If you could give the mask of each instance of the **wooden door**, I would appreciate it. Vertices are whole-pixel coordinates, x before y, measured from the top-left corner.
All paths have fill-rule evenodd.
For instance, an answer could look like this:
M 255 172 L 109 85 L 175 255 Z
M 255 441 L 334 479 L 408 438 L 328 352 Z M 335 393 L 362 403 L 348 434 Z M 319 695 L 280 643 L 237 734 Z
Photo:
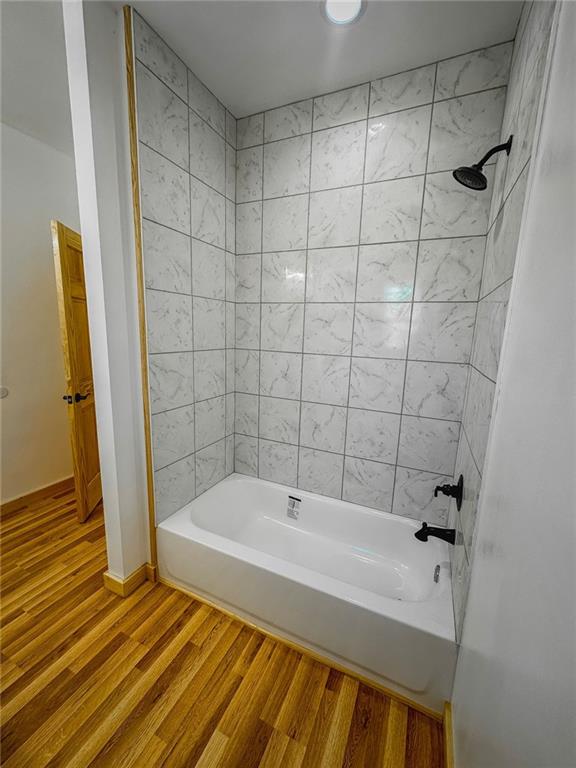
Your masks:
M 72 447 L 78 516 L 80 521 L 85 521 L 98 504 L 102 497 L 92 373 L 90 343 L 81 239 L 80 235 L 56 221 L 51 222 L 62 346 L 64 357 L 67 391 L 63 398 L 67 403 Z

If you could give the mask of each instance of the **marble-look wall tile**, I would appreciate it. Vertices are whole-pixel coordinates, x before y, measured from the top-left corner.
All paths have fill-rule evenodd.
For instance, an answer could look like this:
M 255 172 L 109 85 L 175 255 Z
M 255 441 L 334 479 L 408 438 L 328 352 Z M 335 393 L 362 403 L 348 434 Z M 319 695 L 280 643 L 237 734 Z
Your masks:
M 463 432 L 459 445 L 454 475 L 455 479 L 462 475 L 464 480 L 464 487 L 462 505 L 459 514 L 465 548 L 470 557 L 472 552 L 472 543 L 481 483 L 481 478 L 471 453 L 465 433 Z
M 262 112 L 248 117 L 242 118 L 237 120 L 237 140 L 236 145 L 238 149 L 254 146 L 263 143 L 263 138 L 264 116 Z
M 400 432 L 400 438 L 398 454 L 398 463 L 409 468 L 425 470 L 449 475 L 453 474 L 458 443 L 460 423 L 410 416 L 403 416 Z
M 190 132 L 190 172 L 199 179 L 222 194 L 225 194 L 225 140 L 203 120 L 191 111 L 189 124 Z
M 236 224 L 235 209 L 236 207 L 232 201 L 226 199 L 225 204 L 225 249 L 232 252 L 236 250 Z
M 193 237 L 221 248 L 225 249 L 225 197 L 195 178 L 191 176 L 190 181 L 191 225 L 191 233 Z
M 447 302 L 416 303 L 413 308 L 409 350 L 409 357 L 415 360 L 465 363 L 469 362 L 476 311 L 476 304 L 472 302 L 465 303 Z
M 403 242 L 360 246 L 356 300 L 360 302 L 403 302 L 412 300 L 418 246 L 417 242 Z
M 255 395 L 245 394 L 237 392 L 235 396 L 235 431 L 241 434 L 254 436 L 258 437 L 258 416 L 259 398 Z
M 262 255 L 262 302 L 299 302 L 304 301 L 304 297 L 306 277 L 306 251 L 301 249 L 296 251 L 287 251 L 266 253 Z
M 188 169 L 188 110 L 186 104 L 156 76 L 140 63 L 136 61 L 137 106 L 138 114 L 138 133 L 140 141 L 158 152 L 184 169 Z
M 456 237 L 486 234 L 490 201 L 489 194 L 466 188 L 458 183 L 452 176 L 451 171 L 427 175 L 423 210 L 421 235 L 422 239 L 445 237 Z M 488 189 L 492 188 L 493 166 L 488 166 L 483 169 L 488 182 Z
M 224 107 L 205 85 L 189 70 L 188 73 L 188 102 L 191 109 L 193 110 L 215 130 L 222 136 L 225 136 L 226 126 L 226 111 Z
M 195 435 L 196 449 L 199 450 L 216 441 L 225 437 L 225 397 L 222 396 L 195 403 Z
M 226 255 L 224 251 L 212 245 L 193 239 L 192 244 L 192 292 L 196 296 L 221 300 L 225 299 L 225 265 Z
M 511 281 L 509 280 L 486 297 L 478 305 L 472 356 L 472 364 L 483 374 L 494 381 L 496 380 L 507 312 Z
M 194 402 L 193 368 L 193 352 L 182 352 L 180 353 L 168 353 L 149 355 L 149 375 L 151 410 L 152 414 L 172 408 L 190 404 Z
M 236 258 L 236 282 L 235 297 L 237 302 L 256 302 L 260 301 L 261 270 L 261 254 L 248 254 L 242 255 L 238 254 Z
M 262 145 L 240 150 L 236 152 L 237 172 L 237 182 L 236 180 L 237 196 L 236 198 L 238 203 L 243 203 L 262 199 L 262 184 L 263 152 Z
M 346 438 L 346 455 L 386 462 L 392 464 L 396 463 L 400 417 L 395 414 L 349 408 L 348 413 L 348 420 Z
M 195 400 L 199 401 L 225 394 L 226 390 L 225 372 L 226 360 L 226 353 L 224 349 L 220 350 L 198 351 L 194 352 L 194 374 Z
M 318 97 L 314 99 L 313 130 L 328 128 L 366 118 L 368 111 L 368 104 L 369 84 L 364 84 Z
M 338 127 L 317 132 L 312 135 L 311 189 L 314 191 L 361 184 L 363 180 L 364 161 L 366 137 L 366 120 Z
M 297 484 L 298 446 L 259 439 L 259 475 L 262 479 L 294 487 L 298 486 Z
M 381 181 L 420 174 L 426 172 L 426 161 L 430 128 L 431 106 L 424 106 L 369 119 L 368 124 L 366 155 L 366 165 L 365 182 Z
M 200 495 L 225 477 L 226 471 L 226 440 L 221 440 L 199 451 L 195 454 L 196 466 L 196 495 Z
M 404 383 L 405 361 L 381 359 L 353 357 L 350 375 L 350 390 L 349 407 L 401 413 L 402 395 Z
M 146 308 L 148 349 L 150 353 L 186 351 L 192 349 L 192 299 L 188 296 L 153 290 L 146 290 Z
M 261 355 L 260 370 L 260 395 L 298 400 L 300 398 L 302 363 L 302 354 L 270 351 L 263 351 Z
M 143 217 L 186 234 L 190 234 L 190 193 L 188 187 L 188 174 L 182 169 L 159 154 L 140 143 L 139 148 L 142 213 Z
M 195 498 L 195 465 L 194 456 L 190 456 L 159 470 L 154 473 L 155 505 L 156 522 L 160 523 Z
M 235 471 L 241 474 L 254 476 L 258 476 L 258 439 L 255 437 L 250 437 L 243 435 L 235 434 Z
M 394 491 L 394 497 L 392 513 L 427 522 L 432 525 L 446 526 L 448 522 L 448 511 L 449 501 L 447 497 L 442 495 L 434 497 L 434 489 L 437 485 L 450 483 L 453 479 L 449 476 L 436 474 L 424 471 L 397 467 Z
M 302 377 L 302 399 L 314 402 L 343 406 L 347 405 L 350 368 L 349 358 L 343 356 L 304 354 Z
M 428 241 L 424 241 L 420 244 L 414 297 L 415 301 L 477 301 L 479 292 L 485 245 L 485 237 L 470 237 L 468 238 L 453 238 Z
M 372 81 L 370 95 L 370 117 L 375 116 L 422 105 L 432 102 L 434 85 L 434 81 L 436 65 L 432 64 L 427 66 Z
M 154 469 L 158 470 L 183 458 L 193 453 L 195 449 L 194 432 L 194 405 L 189 405 L 153 415 L 151 420 L 152 442 Z
M 418 238 L 420 223 L 422 201 L 423 177 L 415 177 L 375 183 L 365 187 L 362 215 L 361 242 L 365 244 L 382 242 L 414 240 Z
M 309 251 L 307 263 L 306 302 L 354 302 L 355 294 L 358 248 L 353 246 L 351 247 L 329 248 Z
M 226 185 L 225 194 L 228 199 L 236 203 L 236 201 L 237 155 L 236 151 L 228 144 L 226 144 L 225 151 L 225 163 Z
M 264 251 L 298 250 L 306 247 L 306 230 L 308 210 L 308 195 L 298 195 L 296 196 L 265 200 L 263 206 L 263 224 L 262 243 Z
M 479 373 L 475 368 L 471 368 L 463 421 L 464 429 L 478 469 L 482 472 L 485 457 L 492 411 L 492 407 L 495 390 L 495 383 Z
M 451 551 L 451 568 L 453 600 L 455 624 L 455 631 L 457 642 L 460 642 L 465 613 L 465 609 L 469 587 L 471 571 L 470 566 L 463 542 L 463 536 L 459 517 L 458 515 L 456 527 L 456 545 Z
M 435 98 L 439 99 L 452 97 L 506 85 L 509 73 L 513 44 L 509 42 L 445 60 L 438 63 Z
M 236 118 L 228 111 L 226 111 L 226 141 L 234 148 L 236 148 L 236 144 L 237 122 Z
M 310 197 L 310 206 L 308 240 L 308 247 L 317 248 L 335 246 L 356 245 L 359 241 L 359 233 L 362 198 L 362 187 L 359 186 L 312 193 Z
M 145 284 L 146 288 L 191 294 L 191 276 L 190 237 L 168 228 L 147 220 L 142 220 Z
M 300 444 L 307 447 L 339 453 L 343 453 L 346 429 L 347 408 L 324 404 L 301 402 Z
M 142 18 L 139 14 L 133 13 L 135 56 L 153 72 L 184 101 L 187 102 L 187 75 L 186 66 Z
M 374 357 L 405 358 L 407 349 L 410 320 L 410 304 L 396 303 L 357 303 L 355 313 L 353 353 L 355 356 Z
M 479 160 L 489 149 L 499 143 L 506 92 L 505 87 L 480 93 L 439 102 L 434 105 L 428 162 L 428 172 L 451 170 L 462 165 L 468 165 Z M 492 162 L 497 162 L 495 157 Z
M 394 466 L 350 457 L 345 457 L 343 489 L 342 499 L 386 512 L 391 512 L 393 485 L 394 487 Z
M 304 338 L 304 351 L 308 353 L 343 355 L 351 354 L 353 315 L 354 304 L 350 304 L 308 303 L 306 307 Z
M 235 313 L 235 303 L 231 302 L 225 302 L 225 345 L 233 355 L 235 345 L 236 331 L 235 324 L 236 320 Z
M 262 316 L 261 345 L 262 349 L 289 352 L 302 352 L 302 343 L 304 308 L 302 304 L 276 304 L 264 303 L 262 307 Z
M 235 265 L 236 259 L 236 253 L 226 252 L 225 265 L 225 297 L 228 302 L 235 302 L 235 291 L 236 269 Z
M 235 324 L 236 334 L 236 347 L 247 349 L 258 349 L 260 345 L 260 304 L 236 304 L 236 320 Z
M 340 498 L 341 494 L 344 456 L 307 448 L 300 448 L 299 453 L 298 485 L 301 489 L 331 497 Z
M 407 366 L 404 399 L 404 412 L 408 414 L 418 416 L 454 420 L 461 420 L 469 366 L 456 364 L 420 362 L 408 361 Z
M 312 99 L 309 99 L 268 111 L 265 113 L 264 130 L 264 142 L 269 142 L 300 135 L 310 132 L 312 127 Z
M 235 455 L 235 448 L 234 444 L 235 436 L 236 435 L 232 434 L 226 436 L 225 443 L 225 476 L 227 476 L 234 472 Z
M 273 398 L 261 396 L 260 401 L 259 426 L 259 437 L 266 439 L 298 445 L 300 409 L 300 402 L 298 401 Z
M 237 349 L 235 352 L 235 391 L 245 393 L 258 394 L 259 380 L 260 352 L 256 350 L 251 350 Z
M 198 350 L 217 349 L 225 347 L 225 303 L 224 301 L 194 297 L 193 302 L 194 326 L 194 349 Z
M 261 251 L 262 239 L 262 202 L 239 204 L 236 207 L 236 254 L 255 253 Z
M 271 198 L 306 193 L 309 189 L 310 161 L 310 137 L 306 135 L 273 142 L 264 146 L 264 183 L 263 194 L 264 198 Z

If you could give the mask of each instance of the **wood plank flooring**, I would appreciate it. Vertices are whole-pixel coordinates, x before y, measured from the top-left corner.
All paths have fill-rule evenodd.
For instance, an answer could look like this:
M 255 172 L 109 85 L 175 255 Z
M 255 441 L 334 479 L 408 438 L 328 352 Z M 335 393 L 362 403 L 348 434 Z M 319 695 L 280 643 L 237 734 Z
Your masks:
M 1 663 L 2 740 L 1 755 L 3 768 L 58 766 L 102 766 L 150 768 L 157 766 L 212 768 L 443 768 L 442 724 L 345 675 L 298 652 L 166 586 L 146 583 L 125 600 L 112 594 L 101 586 L 106 560 L 102 510 L 84 524 L 77 523 L 73 493 L 66 491 L 6 508 L 1 518 L 2 593 Z

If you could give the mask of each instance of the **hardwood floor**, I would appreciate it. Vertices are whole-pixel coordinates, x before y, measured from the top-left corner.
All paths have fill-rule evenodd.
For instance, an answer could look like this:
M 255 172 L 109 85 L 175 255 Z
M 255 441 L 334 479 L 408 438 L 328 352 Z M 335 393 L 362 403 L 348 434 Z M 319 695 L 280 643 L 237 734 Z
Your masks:
M 162 585 L 146 583 L 125 600 L 103 589 L 101 576 L 106 564 L 102 510 L 84 524 L 77 523 L 73 493 L 64 491 L 3 512 L 1 523 L 2 585 L 2 764 L 4 768 L 54 766 L 102 766 L 150 768 L 157 766 L 264 768 L 443 768 L 442 724 L 339 672 L 311 659 L 186 596 Z

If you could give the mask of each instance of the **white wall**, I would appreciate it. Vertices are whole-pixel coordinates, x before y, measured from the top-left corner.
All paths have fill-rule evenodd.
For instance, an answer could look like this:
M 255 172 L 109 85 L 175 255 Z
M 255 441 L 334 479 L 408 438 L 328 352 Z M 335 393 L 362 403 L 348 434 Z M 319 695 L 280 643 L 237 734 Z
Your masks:
M 465 768 L 569 768 L 576 765 L 576 600 L 576 480 L 575 471 L 576 273 L 574 212 L 576 208 L 576 44 L 576 4 L 562 3 L 558 25 L 558 37 L 553 57 L 541 131 L 535 154 L 521 234 L 497 386 L 496 405 L 488 449 L 474 550 L 474 567 L 453 696 L 456 765 Z
M 1 290 L 2 316 L 1 385 L 9 389 L 9 396 L 1 401 L 1 498 L 4 502 L 55 482 L 72 474 L 72 467 L 66 405 L 61 399 L 66 389 L 60 340 L 50 225 L 50 219 L 56 218 L 75 230 L 80 229 L 73 158 L 2 123 L 2 273 Z

